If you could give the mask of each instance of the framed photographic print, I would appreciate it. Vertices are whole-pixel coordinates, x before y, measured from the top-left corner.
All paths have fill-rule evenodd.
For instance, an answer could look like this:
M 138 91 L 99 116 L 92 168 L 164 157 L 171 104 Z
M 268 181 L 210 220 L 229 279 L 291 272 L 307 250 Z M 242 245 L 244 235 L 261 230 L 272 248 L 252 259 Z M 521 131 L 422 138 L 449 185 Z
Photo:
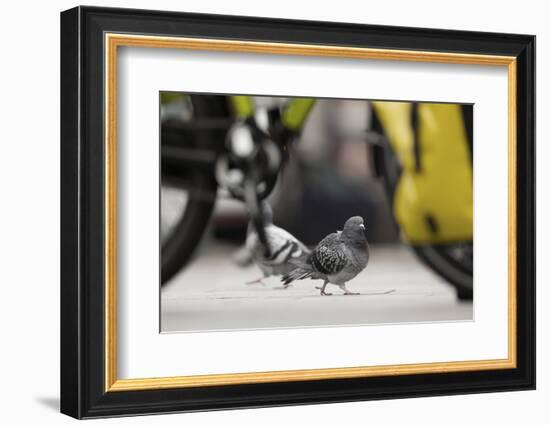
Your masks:
M 86 7 L 78 7 L 61 13 L 61 189 L 62 193 L 61 370 L 61 412 L 80 418 L 531 389 L 535 388 L 535 208 L 534 132 L 535 36 Z

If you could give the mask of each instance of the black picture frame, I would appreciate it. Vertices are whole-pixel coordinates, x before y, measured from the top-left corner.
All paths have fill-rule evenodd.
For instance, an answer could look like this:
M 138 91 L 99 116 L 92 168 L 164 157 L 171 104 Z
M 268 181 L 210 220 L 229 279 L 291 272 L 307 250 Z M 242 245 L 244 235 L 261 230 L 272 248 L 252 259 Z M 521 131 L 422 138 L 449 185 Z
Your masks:
M 528 35 L 489 33 L 274 19 L 87 7 L 77 7 L 61 13 L 61 353 L 61 413 L 80 418 L 321 403 L 535 389 L 535 37 Z M 517 60 L 517 313 L 517 367 L 512 369 L 322 380 L 113 392 L 105 391 L 104 288 L 105 257 L 104 252 L 105 225 L 104 206 L 105 175 L 103 135 L 104 129 L 104 36 L 105 32 L 149 34 L 173 36 L 355 47 L 514 56 Z

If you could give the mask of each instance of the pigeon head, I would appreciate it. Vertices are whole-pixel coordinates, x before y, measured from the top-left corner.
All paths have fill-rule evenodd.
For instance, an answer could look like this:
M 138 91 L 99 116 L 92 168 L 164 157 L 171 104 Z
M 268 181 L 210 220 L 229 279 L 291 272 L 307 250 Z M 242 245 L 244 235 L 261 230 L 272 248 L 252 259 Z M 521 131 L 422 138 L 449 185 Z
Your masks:
M 363 218 L 359 216 L 355 216 L 348 219 L 344 225 L 342 232 L 342 236 L 350 243 L 357 245 L 364 245 L 366 242 L 366 230 Z

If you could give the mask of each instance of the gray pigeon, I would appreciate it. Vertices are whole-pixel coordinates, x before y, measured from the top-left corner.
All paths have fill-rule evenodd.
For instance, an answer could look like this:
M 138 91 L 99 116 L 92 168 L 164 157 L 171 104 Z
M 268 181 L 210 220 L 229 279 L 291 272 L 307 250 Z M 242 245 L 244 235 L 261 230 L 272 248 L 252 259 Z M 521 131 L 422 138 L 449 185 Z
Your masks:
M 301 242 L 291 234 L 285 230 L 273 224 L 273 214 L 271 208 L 267 203 L 262 203 L 262 213 L 265 226 L 266 235 L 270 248 L 271 253 L 269 257 L 265 257 L 265 249 L 261 243 L 252 223 L 249 224 L 247 233 L 246 244 L 246 249 L 250 252 L 252 259 L 263 272 L 263 277 L 249 283 L 263 283 L 262 279 L 274 275 L 284 275 L 293 271 L 297 266 L 289 261 L 298 261 L 310 254 L 310 250 Z
M 310 255 L 301 261 L 293 261 L 298 267 L 281 278 L 284 286 L 294 281 L 308 278 L 325 280 L 323 286 L 318 288 L 321 295 L 332 295 L 324 290 L 329 283 L 339 286 L 346 295 L 357 295 L 346 288 L 346 283 L 358 275 L 367 265 L 369 258 L 369 250 L 363 218 L 355 216 L 347 220 L 342 231 L 330 234 L 321 240 Z

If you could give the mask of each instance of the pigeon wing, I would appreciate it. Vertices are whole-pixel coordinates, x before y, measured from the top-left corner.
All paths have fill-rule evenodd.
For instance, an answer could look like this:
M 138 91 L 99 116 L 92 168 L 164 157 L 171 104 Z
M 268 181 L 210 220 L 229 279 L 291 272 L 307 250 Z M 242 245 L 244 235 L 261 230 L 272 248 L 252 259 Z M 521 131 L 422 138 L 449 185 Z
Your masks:
M 271 225 L 266 230 L 267 237 L 271 250 L 271 257 L 267 260 L 276 264 L 286 263 L 291 258 L 297 258 L 309 252 L 305 246 L 291 234 L 285 230 L 277 226 Z
M 341 247 L 341 243 L 339 239 L 339 235 L 336 233 L 332 233 L 323 239 L 317 246 L 312 254 L 311 259 L 312 265 L 316 271 L 326 275 L 331 275 L 337 273 L 343 269 L 347 262 L 347 258 Z
M 282 228 L 270 224 L 266 229 L 266 235 L 271 251 L 271 256 L 268 258 L 264 257 L 264 252 L 263 247 L 259 240 L 258 236 L 254 229 L 250 227 L 249 230 L 246 243 L 247 247 L 257 259 L 266 264 L 283 264 L 291 258 L 299 258 L 309 253 L 309 250 L 298 240 L 291 234 Z

